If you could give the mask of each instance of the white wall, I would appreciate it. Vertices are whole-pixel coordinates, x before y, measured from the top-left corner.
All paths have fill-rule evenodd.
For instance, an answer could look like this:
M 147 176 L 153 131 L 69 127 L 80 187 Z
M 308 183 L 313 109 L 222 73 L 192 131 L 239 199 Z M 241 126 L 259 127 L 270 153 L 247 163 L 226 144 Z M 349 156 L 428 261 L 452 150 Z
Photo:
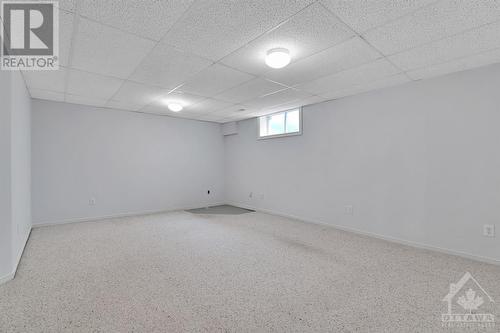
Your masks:
M 0 71 L 0 283 L 12 272 L 11 233 L 11 153 L 11 81 L 11 72 L 4 71 Z
M 0 207 L 0 284 L 13 277 L 21 254 L 24 248 L 31 226 L 30 174 L 30 158 L 31 154 L 30 141 L 30 126 L 31 102 L 23 79 L 20 72 L 0 71 Z
M 11 124 L 12 128 L 11 139 L 11 167 L 12 223 L 12 250 L 13 262 L 17 264 L 20 258 L 31 229 L 31 98 L 27 90 L 23 79 L 19 72 L 12 76 L 12 105 Z
M 500 230 L 500 93 L 500 64 L 425 81 L 421 81 L 303 108 L 304 132 L 302 136 L 262 140 L 256 140 L 256 119 L 240 122 L 238 135 L 225 137 L 226 198 L 232 203 L 297 217 L 306 220 L 340 226 L 346 228 L 490 259 L 500 261 L 500 244 L 499 239 L 482 237 L 482 224 L 494 224 Z M 350 204 L 354 209 L 354 215 L 346 214 L 345 209 Z
M 223 202 L 224 176 L 224 143 L 219 124 L 85 106 L 37 100 L 33 100 L 32 127 L 32 176 L 33 218 L 34 224 L 56 223 L 97 217 L 196 207 Z M 95 205 L 89 205 L 90 198 L 95 198 Z M 210 197 L 206 191 L 211 190 Z

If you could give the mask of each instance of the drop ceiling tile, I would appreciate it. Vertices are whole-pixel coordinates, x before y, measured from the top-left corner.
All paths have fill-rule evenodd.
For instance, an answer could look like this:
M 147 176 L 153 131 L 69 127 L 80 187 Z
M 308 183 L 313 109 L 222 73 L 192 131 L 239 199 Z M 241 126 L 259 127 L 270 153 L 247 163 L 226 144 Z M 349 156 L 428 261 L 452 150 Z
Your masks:
M 102 99 L 107 100 L 117 92 L 123 82 L 123 81 L 119 79 L 86 72 L 70 69 L 69 72 L 66 94 L 83 96 L 96 99 Z
M 365 83 L 356 84 L 340 89 L 323 93 L 322 96 L 328 99 L 335 99 L 339 98 L 353 95 L 374 90 L 380 89 L 405 83 L 411 82 L 407 76 L 403 74 L 397 74 L 392 76 Z
M 142 108 L 142 109 L 138 111 L 140 112 L 159 115 L 165 115 L 174 117 L 179 118 L 183 118 L 196 119 L 196 117 L 200 114 L 192 112 L 186 109 L 183 110 L 179 112 L 173 112 L 168 109 L 167 106 L 159 103 L 154 103 Z
M 297 90 L 292 88 L 290 88 L 271 94 L 267 95 L 245 102 L 245 105 L 249 106 L 250 108 L 259 110 L 264 109 L 271 109 L 277 106 L 287 103 L 287 104 L 295 102 L 299 100 L 306 99 L 312 97 L 312 95 L 304 91 Z
M 125 81 L 123 84 L 114 96 L 112 96 L 112 100 L 122 103 L 126 105 L 137 105 L 144 106 L 166 95 L 170 90 L 158 87 L 150 86 L 134 82 L 129 81 Z
M 315 3 L 294 16 L 289 20 L 254 40 L 249 44 L 226 57 L 221 60 L 223 63 L 235 68 L 254 74 L 258 75 L 270 69 L 265 63 L 265 58 L 268 50 L 275 48 L 285 48 L 289 50 L 291 55 L 292 63 L 298 60 L 346 40 L 354 36 L 353 32 L 343 23 L 318 3 Z
M 280 104 L 270 109 L 270 113 L 293 109 L 310 105 L 320 103 L 327 100 L 326 98 L 319 96 L 311 96 L 313 97 L 309 97 L 296 100 L 282 104 Z
M 352 69 L 351 69 L 317 79 L 297 86 L 298 88 L 315 94 L 322 95 L 323 92 L 339 90 L 357 84 L 372 82 L 373 81 L 396 74 L 400 71 L 384 58 L 372 62 Z
M 235 104 L 223 109 L 213 112 L 213 114 L 218 116 L 224 119 L 230 118 L 234 118 L 245 117 L 249 114 L 256 111 L 258 109 L 252 109 L 247 106 Z
M 76 11 L 75 10 L 75 2 L 79 0 L 60 0 L 56 2 L 55 3 L 57 8 L 57 6 L 61 9 L 72 12 Z M 47 2 L 47 0 L 30 0 L 30 2 L 34 2 L 32 1 L 39 2 Z
M 196 119 L 204 121 L 217 122 L 219 122 L 223 120 L 225 118 L 222 116 L 216 115 L 209 113 L 210 114 L 205 114 L 196 116 Z
M 232 113 L 234 112 L 239 113 L 249 111 L 248 109 L 249 109 L 247 105 L 241 104 L 234 104 L 230 106 L 222 110 L 221 109 L 221 113 L 223 111 Z
M 496 22 L 482 27 L 465 32 L 465 33 L 442 39 L 438 41 L 394 55 L 388 58 L 403 70 L 411 70 L 429 66 L 440 63 L 451 61 L 455 59 L 495 49 L 500 47 L 500 22 Z
M 294 98 L 286 102 L 271 106 L 261 107 L 247 113 L 246 114 L 247 117 L 257 117 L 283 111 L 302 107 L 314 104 L 320 103 L 327 100 L 327 99 L 321 96 L 309 95 L 298 95 Z
M 255 98 L 281 90 L 288 88 L 283 85 L 261 78 L 257 78 L 242 84 L 236 87 L 223 92 L 223 93 L 216 95 L 215 98 L 220 100 L 234 103 L 238 103 Z
M 194 55 L 183 52 L 163 43 L 159 43 L 147 57 L 142 62 L 132 75 L 131 80 L 172 89 L 186 82 L 191 77 L 210 66 L 212 62 Z
M 430 6 L 424 7 L 409 15 L 368 32 L 364 35 L 366 39 L 385 54 L 388 55 L 421 45 L 489 23 L 496 21 L 500 19 L 500 1 L 442 0 Z
M 161 102 L 167 103 L 171 102 L 175 102 L 181 104 L 185 109 L 194 111 L 195 112 L 197 112 L 191 108 L 195 105 L 195 104 L 207 99 L 205 97 L 192 94 L 186 93 L 185 92 L 176 90 L 176 91 L 170 93 L 161 98 Z
M 140 110 L 145 106 L 132 103 L 117 101 L 113 100 L 109 100 L 105 105 L 105 107 L 121 110 L 136 111 Z
M 209 97 L 228 89 L 239 85 L 254 78 L 254 76 L 239 71 L 220 64 L 214 64 L 193 77 L 185 84 L 180 88 L 186 92 Z
M 64 94 L 65 93 L 46 90 L 38 89 L 30 89 L 29 92 L 32 98 L 38 99 L 55 101 L 62 102 L 64 101 Z
M 64 93 L 66 84 L 67 69 L 63 67 L 60 67 L 59 70 L 41 71 L 22 71 L 26 84 L 29 90 L 35 89 L 48 90 L 56 92 L 60 92 Z
M 154 46 L 154 42 L 125 33 L 117 29 L 84 19 L 80 17 L 78 31 L 74 44 L 72 67 L 83 70 L 123 78 L 127 78 L 134 70 Z
M 244 120 L 254 118 L 250 115 L 238 115 L 240 116 L 235 116 L 223 118 L 220 122 L 221 123 L 236 122 Z
M 203 100 L 193 105 L 191 108 L 194 112 L 203 113 L 209 113 L 216 112 L 223 109 L 227 108 L 233 104 L 213 99 L 208 98 L 208 99 Z
M 106 103 L 106 100 L 102 99 L 98 99 L 90 97 L 85 97 L 77 95 L 66 94 L 65 96 L 65 100 L 68 104 L 69 103 L 92 106 L 100 107 L 104 107 Z
M 442 63 L 412 71 L 407 72 L 408 76 L 415 80 L 428 78 L 466 70 L 495 63 L 500 63 L 500 49 L 496 49 L 494 50 L 461 58 L 448 62 Z
M 292 15 L 309 5 L 314 0 L 256 0 L 252 1 L 207 0 L 195 2 L 182 18 L 177 22 L 167 34 L 164 41 L 183 50 L 209 58 L 213 60 L 217 60 L 237 49 L 274 27 Z
M 327 8 L 333 12 L 356 31 L 360 33 L 388 22 L 408 14 L 418 9 L 423 6 L 437 1 L 435 0 L 413 0 L 409 1 L 389 0 L 378 0 L 374 1 L 358 0 L 353 0 L 349 1 L 343 0 L 321 0 L 320 2 Z
M 149 113 L 164 114 L 176 114 L 199 113 L 199 109 L 195 108 L 196 104 L 206 99 L 205 97 L 198 96 L 178 91 L 175 91 L 168 94 L 166 94 L 156 99 L 150 104 L 144 107 L 141 111 Z M 183 105 L 183 110 L 179 112 L 170 112 L 167 106 L 170 103 L 177 103 Z
M 209 122 L 213 122 L 215 121 L 200 119 L 204 116 L 203 115 L 191 114 L 182 114 L 179 113 L 171 115 L 170 114 L 167 116 L 171 116 L 177 118 L 193 120 L 198 121 Z
M 68 66 L 71 46 L 72 40 L 74 19 L 74 15 L 75 14 L 60 10 L 59 13 L 59 64 L 62 66 Z
M 152 1 L 122 0 L 108 0 L 104 1 L 86 0 L 81 0 L 80 10 L 80 14 L 95 20 L 150 39 L 159 40 L 173 25 L 190 6 L 193 0 L 174 0 Z
M 262 75 L 270 79 L 290 86 L 309 81 L 363 64 L 369 62 L 374 61 L 382 56 L 358 36 L 349 40 L 291 64 L 283 69 L 277 70 L 271 70 Z
M 60 9 L 66 10 L 67 11 L 74 12 L 76 8 L 76 2 L 79 0 L 58 0 L 56 3 Z M 42 0 L 40 1 L 44 1 L 46 0 Z

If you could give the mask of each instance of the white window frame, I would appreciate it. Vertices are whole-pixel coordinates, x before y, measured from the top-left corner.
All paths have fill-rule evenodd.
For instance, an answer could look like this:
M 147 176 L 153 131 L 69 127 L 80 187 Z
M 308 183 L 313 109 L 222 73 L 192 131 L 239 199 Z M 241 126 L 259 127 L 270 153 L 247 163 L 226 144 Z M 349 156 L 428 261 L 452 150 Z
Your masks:
M 297 107 L 299 108 L 294 108 L 273 113 L 257 117 L 257 122 L 256 120 L 257 128 L 257 138 L 260 140 L 264 140 L 268 139 L 285 137 L 290 136 L 295 136 L 302 135 L 303 129 L 302 107 Z M 285 128 L 285 133 L 286 131 L 286 120 L 287 112 L 291 111 L 295 111 L 296 110 L 300 111 L 299 112 L 299 131 L 297 132 L 290 133 L 286 133 L 271 135 L 261 136 L 260 133 L 260 122 L 262 117 L 270 117 L 274 115 L 281 114 L 281 113 L 285 114 L 284 124 Z M 269 126 L 269 122 L 267 122 L 267 126 Z

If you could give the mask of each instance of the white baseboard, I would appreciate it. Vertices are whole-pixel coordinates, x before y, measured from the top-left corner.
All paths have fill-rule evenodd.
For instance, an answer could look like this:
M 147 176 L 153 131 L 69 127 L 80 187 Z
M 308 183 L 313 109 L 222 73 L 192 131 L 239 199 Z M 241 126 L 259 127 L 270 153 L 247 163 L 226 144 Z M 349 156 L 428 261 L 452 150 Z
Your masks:
M 11 273 L 3 276 L 1 277 L 0 278 L 0 285 L 9 281 L 13 279 L 15 275 L 15 271 Z
M 2 284 L 11 280 L 14 279 L 23 253 L 28 241 L 29 237 L 31 233 L 32 227 L 30 227 L 23 240 L 23 244 L 18 253 L 16 257 L 15 266 L 13 272 L 10 273 L 4 276 L 0 277 L 0 284 Z
M 438 247 L 431 245 L 374 233 L 352 228 L 320 221 L 311 220 L 306 218 L 282 212 L 254 207 L 243 203 L 235 202 L 227 202 L 223 203 L 214 203 L 210 206 L 226 204 L 253 210 L 260 212 L 294 219 L 309 223 L 327 226 L 337 229 L 379 239 L 412 247 L 429 250 L 452 255 L 483 262 L 496 265 L 500 265 L 500 260 L 488 257 L 480 256 L 445 248 Z M 171 212 L 199 208 L 199 206 L 194 207 L 185 207 L 173 208 L 161 210 L 124 213 L 92 217 L 87 217 L 70 219 L 48 222 L 34 223 L 32 228 L 47 226 L 72 223 L 89 222 L 106 219 L 137 216 Z M 9 275 L 0 279 L 5 279 L 9 280 Z
M 23 240 L 23 244 L 21 248 L 20 248 L 16 258 L 16 264 L 14 273 L 15 272 L 16 272 L 18 267 L 23 253 L 27 244 L 32 230 L 32 226 L 31 225 Z
M 316 221 L 301 217 L 277 211 L 257 208 L 246 204 L 234 202 L 229 202 L 226 204 L 253 210 L 264 213 L 299 220 L 308 223 L 331 227 L 337 229 L 383 240 L 416 248 L 428 250 L 458 256 L 464 258 L 496 265 L 500 265 L 500 260 L 488 257 L 480 256 L 458 251 L 417 242 L 374 233 L 338 225 L 327 223 L 320 221 Z
M 65 224 L 86 222 L 90 222 L 107 219 L 117 218 L 138 216 L 172 212 L 177 211 L 187 210 L 199 208 L 204 206 L 196 206 L 180 207 L 163 209 L 161 210 L 156 210 L 136 212 L 131 212 L 114 214 L 98 216 L 86 217 L 66 219 L 57 221 L 51 221 L 37 222 L 33 223 L 33 228 L 48 226 Z M 211 203 L 210 206 L 221 205 L 225 203 L 219 203 Z

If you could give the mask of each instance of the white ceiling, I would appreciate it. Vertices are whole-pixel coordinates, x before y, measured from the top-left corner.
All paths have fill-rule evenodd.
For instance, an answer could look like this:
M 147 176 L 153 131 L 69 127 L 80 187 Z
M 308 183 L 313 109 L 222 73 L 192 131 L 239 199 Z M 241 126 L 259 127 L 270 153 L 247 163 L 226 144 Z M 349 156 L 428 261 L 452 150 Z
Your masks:
M 60 0 L 60 57 L 62 66 L 60 71 L 23 73 L 32 97 L 37 98 L 219 122 L 244 119 L 288 108 L 305 105 L 494 63 L 500 62 L 500 0 L 350 0 L 158 0 Z M 265 51 L 275 47 L 287 47 L 292 55 L 292 64 L 282 69 L 271 69 L 264 64 Z M 179 113 L 170 112 L 164 104 L 168 101 L 177 101 L 186 107 Z

